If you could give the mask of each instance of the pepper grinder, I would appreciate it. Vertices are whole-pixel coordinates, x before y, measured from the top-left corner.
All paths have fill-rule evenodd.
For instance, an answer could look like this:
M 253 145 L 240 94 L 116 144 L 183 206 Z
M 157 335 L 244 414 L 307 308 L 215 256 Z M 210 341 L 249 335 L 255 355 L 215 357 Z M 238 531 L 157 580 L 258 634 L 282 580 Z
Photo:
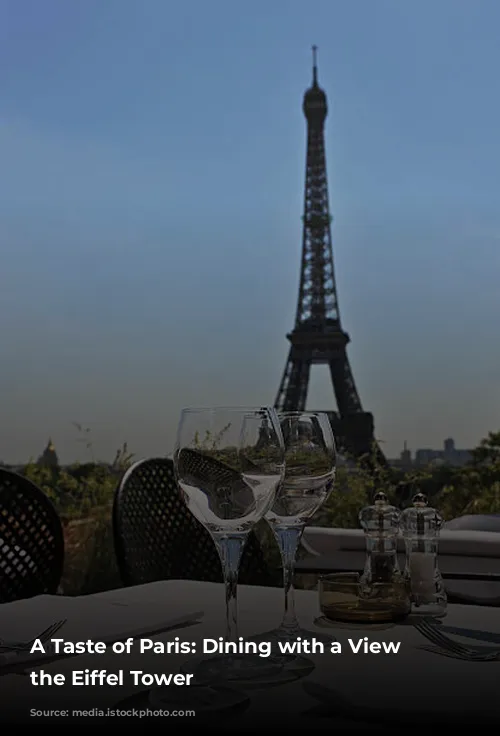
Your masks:
M 366 547 L 366 559 L 364 571 L 361 580 L 361 584 L 368 585 L 375 583 L 388 583 L 401 575 L 397 557 L 397 539 L 399 531 L 400 511 L 390 504 L 384 492 L 379 492 L 375 495 L 373 505 L 363 508 L 359 514 L 359 521 L 365 533 Z
M 401 516 L 401 527 L 405 542 L 406 552 L 406 562 L 404 574 L 409 586 L 412 605 L 412 614 L 440 617 L 446 615 L 447 598 L 442 577 L 438 565 L 437 556 L 440 530 L 443 522 L 442 518 L 435 509 L 428 506 L 427 496 L 419 491 L 412 499 L 413 505 L 405 510 Z

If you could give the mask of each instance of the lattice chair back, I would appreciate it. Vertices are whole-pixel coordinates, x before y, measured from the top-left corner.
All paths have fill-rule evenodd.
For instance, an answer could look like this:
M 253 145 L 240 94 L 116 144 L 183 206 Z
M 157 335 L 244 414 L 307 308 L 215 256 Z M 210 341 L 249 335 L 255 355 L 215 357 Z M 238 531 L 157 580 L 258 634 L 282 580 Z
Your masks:
M 44 492 L 28 479 L 7 469 L 0 468 L 0 604 L 27 598 L 42 594 L 56 594 L 62 577 L 64 561 L 64 537 L 61 521 L 53 505 Z
M 168 579 L 182 579 L 215 582 L 222 582 L 221 562 L 211 537 L 204 527 L 196 520 L 183 501 L 175 479 L 173 461 L 166 458 L 153 458 L 139 461 L 126 471 L 117 489 L 114 500 L 113 521 L 115 548 L 119 570 L 124 585 L 136 585 Z M 256 535 L 252 532 L 249 536 L 242 558 L 240 570 L 240 582 L 244 584 L 271 585 L 272 578 Z

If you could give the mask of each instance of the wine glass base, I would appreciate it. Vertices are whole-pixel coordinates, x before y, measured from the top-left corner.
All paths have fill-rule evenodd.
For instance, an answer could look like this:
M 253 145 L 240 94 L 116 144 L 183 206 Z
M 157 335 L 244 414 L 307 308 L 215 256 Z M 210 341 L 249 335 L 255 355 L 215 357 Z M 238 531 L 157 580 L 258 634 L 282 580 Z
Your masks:
M 251 683 L 257 684 L 270 682 L 282 675 L 283 663 L 270 661 L 270 658 L 264 658 L 254 655 L 235 654 L 233 655 L 219 655 L 187 661 L 181 668 L 184 673 L 189 673 L 194 675 L 193 685 L 205 685 L 217 683 L 223 683 L 236 686 Z
M 281 647 L 287 643 L 293 644 L 299 639 L 308 643 L 314 641 L 323 645 L 325 654 L 329 652 L 331 644 L 337 640 L 331 635 L 316 631 L 308 630 L 298 626 L 292 629 L 279 628 L 275 630 L 256 635 L 248 638 L 249 641 L 257 642 L 270 642 L 272 655 L 271 653 L 270 661 L 277 664 L 281 662 L 289 670 L 301 670 L 314 669 L 314 664 L 303 655 L 308 655 L 321 654 L 321 652 L 307 651 L 299 650 L 296 654 L 284 653 Z
M 221 686 L 212 687 L 203 686 L 201 687 L 177 688 L 173 691 L 170 687 L 156 688 L 149 692 L 149 703 L 155 710 L 170 709 L 193 709 L 198 716 L 208 716 L 217 714 L 239 712 L 246 709 L 250 704 L 250 699 L 247 694 L 229 687 Z M 187 691 L 181 693 L 178 691 Z

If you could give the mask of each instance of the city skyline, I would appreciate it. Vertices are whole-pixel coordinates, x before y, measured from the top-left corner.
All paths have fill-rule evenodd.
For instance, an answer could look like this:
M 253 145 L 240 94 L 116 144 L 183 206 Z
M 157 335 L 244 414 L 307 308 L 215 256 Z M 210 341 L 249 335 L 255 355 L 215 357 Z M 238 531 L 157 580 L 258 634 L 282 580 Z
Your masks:
M 39 454 L 51 435 L 63 463 L 79 455 L 73 421 L 91 427 L 96 456 L 110 460 L 124 441 L 137 456 L 164 454 L 172 450 L 179 411 L 185 405 L 272 404 L 288 349 L 285 335 L 293 326 L 299 276 L 306 140 L 301 103 L 310 79 L 310 46 L 318 44 L 320 79 L 331 106 L 325 130 L 335 268 L 343 326 L 350 335 L 349 357 L 365 410 L 374 413 L 376 435 L 387 457 L 398 457 L 405 439 L 411 448 L 440 447 L 444 437 L 454 436 L 458 447 L 472 448 L 491 430 L 498 429 L 500 348 L 493 342 L 500 299 L 495 278 L 499 261 L 499 105 L 493 93 L 500 54 L 495 38 L 500 9 L 494 2 L 404 5 L 388 0 L 361 2 L 362 12 L 343 2 L 318 2 L 319 23 L 300 2 L 289 2 L 287 13 L 259 2 L 237 12 L 227 2 L 191 3 L 191 12 L 152 0 L 144 10 L 129 0 L 73 6 L 59 0 L 7 2 L 0 8 L 2 88 L 0 100 L 0 152 L 5 163 L 0 178 L 0 240 L 2 247 L 0 339 L 2 343 L 0 458 L 15 463 Z M 328 369 L 313 371 L 308 409 L 335 409 Z
M 442 458 L 447 460 L 450 465 L 464 465 L 471 460 L 471 451 L 475 448 L 456 448 L 454 438 L 447 437 L 442 443 L 441 447 L 433 447 L 409 448 L 405 440 L 400 451 L 396 457 L 387 457 L 387 461 L 395 467 L 432 465 L 434 460 Z M 138 459 L 133 452 L 128 453 L 129 449 L 127 443 L 116 450 L 113 457 L 102 457 L 97 454 L 92 441 L 90 428 L 81 427 L 80 435 L 75 441 L 83 445 L 84 450 L 77 453 L 78 457 L 68 458 L 62 463 L 62 467 L 80 463 L 96 463 L 110 465 L 123 452 L 134 460 Z M 0 457 L 0 462 L 7 466 L 19 468 L 31 463 L 60 466 L 58 450 L 51 435 L 41 451 L 33 454 L 26 458 L 14 461 Z

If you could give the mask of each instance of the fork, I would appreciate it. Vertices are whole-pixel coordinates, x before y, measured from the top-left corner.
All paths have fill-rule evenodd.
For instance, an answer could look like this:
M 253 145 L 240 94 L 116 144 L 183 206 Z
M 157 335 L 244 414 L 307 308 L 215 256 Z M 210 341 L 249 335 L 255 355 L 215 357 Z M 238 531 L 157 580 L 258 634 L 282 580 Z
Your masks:
M 22 652 L 31 649 L 35 641 L 39 640 L 44 645 L 53 635 L 62 628 L 62 626 L 66 623 L 67 619 L 62 620 L 54 623 L 41 632 L 36 636 L 29 640 L 10 641 L 0 638 L 0 651 L 4 652 L 13 651 Z
M 414 627 L 426 638 L 442 650 L 450 652 L 463 659 L 474 661 L 493 661 L 500 658 L 500 649 L 497 647 L 490 647 L 486 646 L 473 648 L 467 647 L 453 640 L 442 633 L 431 619 L 424 619 L 413 622 Z
M 451 650 L 447 650 L 437 646 L 423 645 L 417 648 L 421 649 L 421 650 L 462 661 L 473 662 L 498 661 L 500 660 L 499 654 L 481 653 L 474 656 L 468 656 L 461 654 L 459 654 Z

